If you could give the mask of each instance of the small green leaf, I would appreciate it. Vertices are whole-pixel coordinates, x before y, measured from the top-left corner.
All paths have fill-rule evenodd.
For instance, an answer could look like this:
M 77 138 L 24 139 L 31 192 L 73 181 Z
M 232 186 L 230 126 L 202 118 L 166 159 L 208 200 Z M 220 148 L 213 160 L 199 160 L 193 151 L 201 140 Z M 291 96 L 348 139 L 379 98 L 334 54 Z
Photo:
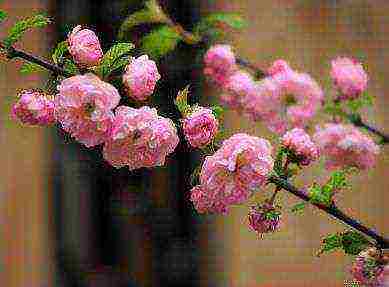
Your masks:
M 335 116 L 345 116 L 345 113 L 340 102 L 335 102 L 331 100 L 332 101 L 327 102 L 324 107 L 324 112 L 330 115 Z
M 223 117 L 224 109 L 220 106 L 212 106 L 211 108 L 212 112 L 217 119 L 222 119 Z
M 372 106 L 374 101 L 374 97 L 365 92 L 359 98 L 347 101 L 346 102 L 347 107 L 349 108 L 352 113 L 359 113 L 361 109 L 365 107 Z
M 2 23 L 8 16 L 8 15 L 5 11 L 1 10 L 0 11 L 0 23 Z
M 108 76 L 114 71 L 118 69 L 123 67 L 124 64 L 128 63 L 129 59 L 129 54 L 134 47 L 134 45 L 130 43 L 119 43 L 110 48 L 110 49 L 104 56 L 101 62 L 96 71 L 102 78 L 106 78 Z
M 68 72 L 72 74 L 79 74 L 79 72 L 78 68 L 75 63 L 71 60 L 69 59 L 65 59 L 63 65 L 64 69 Z
M 3 42 L 6 47 L 10 47 L 15 43 L 20 40 L 26 31 L 33 28 L 42 28 L 44 27 L 51 22 L 49 18 L 42 14 L 37 14 L 35 15 L 30 17 L 19 21 L 15 23 L 13 27 L 9 30 L 9 32 L 7 36 L 3 41 Z
M 42 67 L 34 63 L 24 63 L 20 69 L 19 72 L 23 75 L 25 76 L 33 73 L 45 71 Z
M 192 173 L 190 177 L 190 184 L 193 186 L 197 186 L 195 185 L 199 184 L 199 179 L 201 171 L 202 165 L 200 165 L 202 164 L 198 165 Z
M 275 159 L 274 166 L 274 171 L 278 176 L 283 177 L 284 177 L 283 163 L 284 155 L 286 154 L 286 150 L 285 149 L 281 147 L 278 151 Z
M 265 218 L 268 220 L 274 220 L 279 219 L 279 218 L 281 214 L 281 212 L 277 210 L 270 210 L 265 213 Z
M 354 231 L 346 231 L 342 236 L 342 247 L 346 254 L 355 255 L 359 254 L 360 252 L 368 247 L 370 243 L 363 235 L 358 232 Z
M 65 55 L 68 51 L 68 45 L 67 41 L 61 41 L 63 42 L 59 42 L 53 52 L 52 57 L 53 60 L 55 64 L 59 65 L 63 64 Z
M 295 214 L 302 214 L 305 208 L 306 204 L 305 202 L 301 202 L 296 204 L 291 208 L 291 212 Z
M 135 26 L 142 24 L 153 23 L 163 23 L 168 24 L 168 18 L 162 10 L 161 8 L 155 0 L 145 2 L 145 8 L 132 14 L 125 19 L 120 28 L 118 35 L 118 39 L 125 39 L 126 34 Z
M 141 43 L 141 49 L 146 53 L 152 58 L 157 60 L 168 53 L 174 50 L 179 42 L 182 38 L 180 34 L 173 28 L 165 25 L 152 31 L 152 32 L 142 38 Z
M 205 35 L 214 40 L 216 40 L 225 37 L 227 30 L 226 28 L 235 29 L 233 30 L 238 30 L 242 29 L 247 26 L 245 21 L 239 14 L 233 13 L 216 13 L 209 15 L 204 18 L 198 23 L 194 29 L 194 33 L 199 36 L 203 36 Z
M 177 96 L 174 102 L 177 108 L 183 117 L 185 117 L 190 114 L 190 113 L 192 109 L 190 105 L 188 103 L 189 87 L 191 86 L 187 85 L 183 90 L 179 91 Z
M 321 247 L 317 254 L 317 256 L 319 256 L 324 253 L 327 253 L 332 252 L 340 248 L 342 248 L 342 235 L 337 233 L 338 234 L 331 234 L 324 238 L 322 241 Z
M 332 193 L 329 189 L 323 188 L 316 184 L 313 184 L 310 188 L 309 190 L 310 202 L 314 204 L 318 204 L 323 205 L 328 207 L 329 206 L 332 204 Z

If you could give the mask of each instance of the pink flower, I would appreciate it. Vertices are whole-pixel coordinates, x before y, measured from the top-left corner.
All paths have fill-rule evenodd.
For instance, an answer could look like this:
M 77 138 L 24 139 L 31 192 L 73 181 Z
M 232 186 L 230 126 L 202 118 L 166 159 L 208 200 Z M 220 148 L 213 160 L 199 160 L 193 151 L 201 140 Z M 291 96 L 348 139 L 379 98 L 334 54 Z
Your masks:
M 249 227 L 254 231 L 261 235 L 265 233 L 270 233 L 275 231 L 280 228 L 280 224 L 281 214 L 278 208 L 272 204 L 267 202 L 263 204 L 258 204 L 250 209 L 248 217 L 249 221 Z
M 375 247 L 371 247 L 366 250 L 362 251 L 356 258 L 353 264 L 351 269 L 351 273 L 355 280 L 364 286 L 373 287 L 383 287 L 386 282 L 384 280 L 384 266 L 379 260 L 380 256 L 379 252 Z
M 286 72 L 292 70 L 289 65 L 285 60 L 279 59 L 277 60 L 276 60 L 268 70 L 268 74 L 271 76 L 273 76 L 278 73 L 282 72 Z
M 334 83 L 339 90 L 341 94 L 339 95 L 338 99 L 342 100 L 355 99 L 366 89 L 368 81 L 368 77 L 361 64 L 355 60 L 343 57 L 344 58 L 339 57 L 331 61 L 331 77 Z
M 198 107 L 188 116 L 183 120 L 183 130 L 186 138 L 191 146 L 197 148 L 203 147 L 209 144 L 218 132 L 218 122 L 211 109 L 200 107 Z
M 222 103 L 231 108 L 236 109 L 241 109 L 244 102 L 244 98 L 248 93 L 256 88 L 256 84 L 251 75 L 246 72 L 241 70 L 237 70 L 237 71 L 227 78 L 222 88 L 224 91 L 220 99 Z
M 67 42 L 68 40 L 69 51 L 76 63 L 82 66 L 86 67 L 90 67 L 98 65 L 103 57 L 103 53 L 101 48 L 100 43 L 98 38 L 94 32 L 88 29 L 82 29 L 80 25 L 77 25 L 73 30 L 69 36 Z
M 290 127 L 304 127 L 311 118 L 313 118 L 321 105 L 323 100 L 323 91 L 316 82 L 307 74 L 299 73 L 288 69 L 274 74 L 274 76 L 266 78 L 259 83 L 256 89 L 249 93 L 244 100 L 245 111 L 252 119 L 264 121 L 268 128 L 274 132 L 281 134 L 285 132 Z
M 364 170 L 374 167 L 379 152 L 379 148 L 370 137 L 361 132 L 355 127 L 351 125 L 334 124 L 330 123 L 324 125 L 324 128 L 317 128 L 317 132 L 314 134 L 313 139 L 318 146 L 322 154 L 327 157 L 326 166 L 328 169 L 332 169 L 348 167 L 355 167 L 359 169 Z
M 166 156 L 174 151 L 179 141 L 174 123 L 169 119 L 157 115 L 157 110 L 146 106 L 138 109 L 132 108 L 125 106 L 119 106 L 116 110 L 114 123 L 110 140 L 105 143 L 103 153 L 105 159 L 114 167 L 119 168 L 127 165 L 130 170 L 137 169 L 143 167 L 151 167 L 164 165 Z
M 232 47 L 228 45 L 215 45 L 210 48 L 207 52 L 204 57 L 204 62 L 205 66 L 204 71 L 205 76 L 209 78 L 213 82 L 221 86 L 233 72 L 237 69 L 236 65 L 235 56 L 233 52 Z
M 200 176 L 200 185 L 192 190 L 191 199 L 199 212 L 226 212 L 229 205 L 240 204 L 247 200 L 254 191 L 258 191 L 262 185 L 266 183 L 268 174 L 270 173 L 273 167 L 272 148 L 270 144 L 267 140 L 245 134 L 236 134 L 224 141 L 221 148 L 212 156 L 207 156 L 203 164 Z
M 127 87 L 129 92 L 129 96 L 134 99 L 139 101 L 143 101 L 147 99 L 154 91 L 157 82 L 161 77 L 159 73 L 155 62 L 149 59 L 147 55 L 143 55 L 137 58 L 133 58 L 131 62 L 127 65 L 125 73 L 123 75 L 123 84 Z
M 19 99 L 12 107 L 11 116 L 16 120 L 20 120 L 22 123 L 32 125 L 39 125 L 44 126 L 52 124 L 55 122 L 54 113 L 54 103 L 52 98 L 48 95 L 41 91 L 30 89 L 28 90 L 24 90 L 18 95 Z
M 295 128 L 289 131 L 282 137 L 281 141 L 283 146 L 293 153 L 292 160 L 293 160 L 302 165 L 308 165 L 319 158 L 319 151 L 315 143 L 312 142 L 310 137 L 303 129 Z
M 120 98 L 119 94 L 115 87 L 101 80 L 96 76 L 92 74 L 87 74 L 83 75 L 79 75 L 68 78 L 62 81 L 58 88 L 59 94 L 55 99 L 55 117 L 61 124 L 63 129 L 68 132 L 76 139 L 87 147 L 91 147 L 102 143 L 107 140 L 113 120 L 113 114 L 112 110 L 118 105 Z

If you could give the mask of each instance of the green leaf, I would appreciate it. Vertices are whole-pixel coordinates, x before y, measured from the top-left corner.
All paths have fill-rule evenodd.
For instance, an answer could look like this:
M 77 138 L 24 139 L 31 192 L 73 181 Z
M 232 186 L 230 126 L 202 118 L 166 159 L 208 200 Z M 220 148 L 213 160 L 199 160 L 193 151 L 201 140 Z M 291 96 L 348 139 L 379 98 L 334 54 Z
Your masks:
M 19 72 L 23 75 L 25 76 L 33 73 L 45 71 L 42 67 L 34 63 L 24 63 L 20 69 Z
M 358 232 L 354 231 L 346 231 L 342 236 L 342 247 L 346 254 L 355 255 L 359 254 L 360 252 L 368 247 L 370 243 L 368 239 L 366 239 L 363 235 Z
M 177 96 L 174 102 L 177 108 L 183 117 L 185 117 L 190 114 L 192 109 L 190 105 L 188 103 L 189 87 L 191 86 L 187 85 L 183 90 L 179 91 Z
M 324 112 L 333 116 L 345 116 L 345 112 L 343 111 L 342 104 L 339 102 L 335 102 L 331 100 L 332 101 L 327 102 L 324 107 Z
M 157 60 L 168 53 L 174 50 L 179 42 L 182 38 L 178 32 L 173 28 L 165 25 L 152 31 L 152 32 L 142 38 L 141 43 L 141 49 L 146 53 L 152 58 Z
M 306 204 L 305 202 L 301 202 L 296 204 L 291 208 L 291 212 L 295 214 L 302 214 L 305 208 Z
M 168 23 L 168 18 L 155 0 L 145 2 L 145 8 L 132 14 L 125 19 L 120 28 L 118 34 L 118 39 L 124 39 L 129 30 L 136 26 L 141 24 L 152 23 Z
M 73 61 L 69 59 L 65 59 L 63 65 L 64 69 L 68 72 L 72 74 L 79 74 L 79 71 L 77 66 Z
M 220 106 L 212 106 L 211 108 L 212 112 L 217 119 L 222 119 L 223 117 L 224 109 Z
M 8 16 L 8 15 L 5 11 L 1 10 L 0 11 L 0 23 L 2 23 Z
M 190 177 L 190 184 L 193 186 L 197 186 L 195 185 L 199 184 L 199 179 L 201 171 L 202 165 L 200 165 L 202 164 L 198 165 L 192 173 Z
M 352 113 L 359 113 L 360 110 L 365 107 L 372 106 L 374 101 L 374 97 L 370 95 L 366 92 L 364 92 L 359 98 L 352 100 L 347 101 L 346 103 L 347 107 L 351 110 Z
M 50 23 L 50 19 L 44 15 L 42 14 L 37 14 L 35 15 L 30 17 L 19 21 L 15 23 L 13 27 L 9 30 L 7 37 L 3 40 L 3 42 L 6 47 L 10 47 L 15 43 L 20 40 L 26 31 L 33 28 L 42 28 L 46 26 L 46 25 Z
M 326 206 L 330 206 L 332 202 L 332 193 L 329 189 L 325 188 L 324 189 L 318 185 L 317 184 L 313 184 L 310 188 L 309 190 L 310 202 L 314 204 L 318 204 Z
M 55 64 L 59 65 L 63 64 L 65 55 L 68 51 L 68 45 L 67 41 L 61 41 L 63 42 L 59 42 L 53 52 L 52 57 L 53 60 Z
M 240 30 L 247 26 L 245 21 L 239 14 L 233 13 L 216 13 L 209 15 L 204 18 L 198 23 L 194 29 L 194 34 L 201 36 L 207 35 L 209 37 L 213 39 L 219 39 L 224 37 L 226 33 L 228 28 L 236 30 Z
M 320 254 L 332 252 L 340 248 L 342 248 L 342 235 L 337 233 L 338 234 L 331 234 L 324 238 L 322 241 L 321 247 L 317 254 L 317 256 L 318 256 L 322 255 Z
M 268 220 L 275 220 L 279 218 L 281 214 L 281 212 L 277 210 L 270 210 L 265 213 L 265 218 Z
M 285 149 L 281 147 L 278 151 L 275 159 L 274 166 L 274 170 L 277 175 L 281 177 L 284 177 L 283 163 L 284 155 L 286 154 L 286 150 Z
M 96 71 L 102 78 L 106 78 L 108 76 L 113 72 L 118 69 L 123 67 L 129 60 L 129 54 L 134 47 L 134 45 L 130 43 L 119 43 L 110 48 L 110 49 L 104 56 L 101 62 Z

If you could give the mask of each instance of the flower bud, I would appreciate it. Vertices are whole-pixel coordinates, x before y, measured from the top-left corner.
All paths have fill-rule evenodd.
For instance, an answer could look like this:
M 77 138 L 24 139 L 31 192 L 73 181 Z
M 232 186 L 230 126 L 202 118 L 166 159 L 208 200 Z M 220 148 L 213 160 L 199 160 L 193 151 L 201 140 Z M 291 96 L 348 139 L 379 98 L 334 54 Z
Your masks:
M 134 99 L 138 101 L 145 101 L 154 91 L 157 82 L 161 77 L 159 73 L 155 62 L 149 59 L 147 55 L 143 55 L 137 58 L 133 58 L 131 62 L 127 65 L 126 70 L 123 76 L 123 83 L 127 88 L 129 92 L 129 96 Z
M 98 65 L 103 57 L 103 53 L 101 48 L 100 43 L 98 38 L 94 32 L 88 29 L 82 29 L 80 25 L 77 25 L 73 30 L 69 36 L 67 42 L 68 40 L 69 51 L 73 58 L 76 63 L 83 67 L 90 67 Z
M 280 225 L 280 220 L 281 218 L 279 208 L 268 202 L 256 205 L 252 207 L 249 212 L 248 219 L 249 217 L 249 227 L 254 231 L 255 231 L 262 236 L 265 233 L 271 233 L 279 229 Z
M 41 91 L 31 89 L 27 90 L 23 90 L 19 95 L 19 100 L 13 105 L 11 114 L 13 118 L 21 121 L 22 123 L 32 125 L 39 125 L 43 126 L 51 124 L 55 122 L 54 115 L 54 104 L 53 100 L 48 95 Z
M 200 148 L 205 146 L 209 144 L 218 132 L 218 122 L 216 118 L 210 109 L 201 107 L 199 107 L 183 120 L 183 130 L 186 138 L 191 146 L 195 148 Z

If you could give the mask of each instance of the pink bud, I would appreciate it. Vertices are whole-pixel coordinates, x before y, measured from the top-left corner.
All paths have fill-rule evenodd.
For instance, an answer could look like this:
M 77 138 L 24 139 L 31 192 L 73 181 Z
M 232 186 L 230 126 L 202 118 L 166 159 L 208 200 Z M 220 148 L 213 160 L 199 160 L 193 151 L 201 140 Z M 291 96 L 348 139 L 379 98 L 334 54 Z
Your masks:
M 21 121 L 22 123 L 32 125 L 39 125 L 43 126 L 55 123 L 54 114 L 54 103 L 52 98 L 48 95 L 41 91 L 31 89 L 29 90 L 23 90 L 19 95 L 18 102 L 13 105 L 11 114 L 13 118 Z
M 103 56 L 103 53 L 101 48 L 100 43 L 98 38 L 94 32 L 88 29 L 82 29 L 80 25 L 75 27 L 69 36 L 67 42 L 68 40 L 69 51 L 73 58 L 75 62 L 81 66 L 86 67 L 90 67 L 98 65 Z
M 251 208 L 248 215 L 249 221 L 249 225 L 251 229 L 261 235 L 265 233 L 271 233 L 279 229 L 280 225 L 280 212 L 277 207 L 272 204 L 268 203 L 259 204 Z
M 186 138 L 191 146 L 196 148 L 203 147 L 210 143 L 217 133 L 218 129 L 218 122 L 211 110 L 203 107 L 199 107 L 183 120 L 183 130 Z

